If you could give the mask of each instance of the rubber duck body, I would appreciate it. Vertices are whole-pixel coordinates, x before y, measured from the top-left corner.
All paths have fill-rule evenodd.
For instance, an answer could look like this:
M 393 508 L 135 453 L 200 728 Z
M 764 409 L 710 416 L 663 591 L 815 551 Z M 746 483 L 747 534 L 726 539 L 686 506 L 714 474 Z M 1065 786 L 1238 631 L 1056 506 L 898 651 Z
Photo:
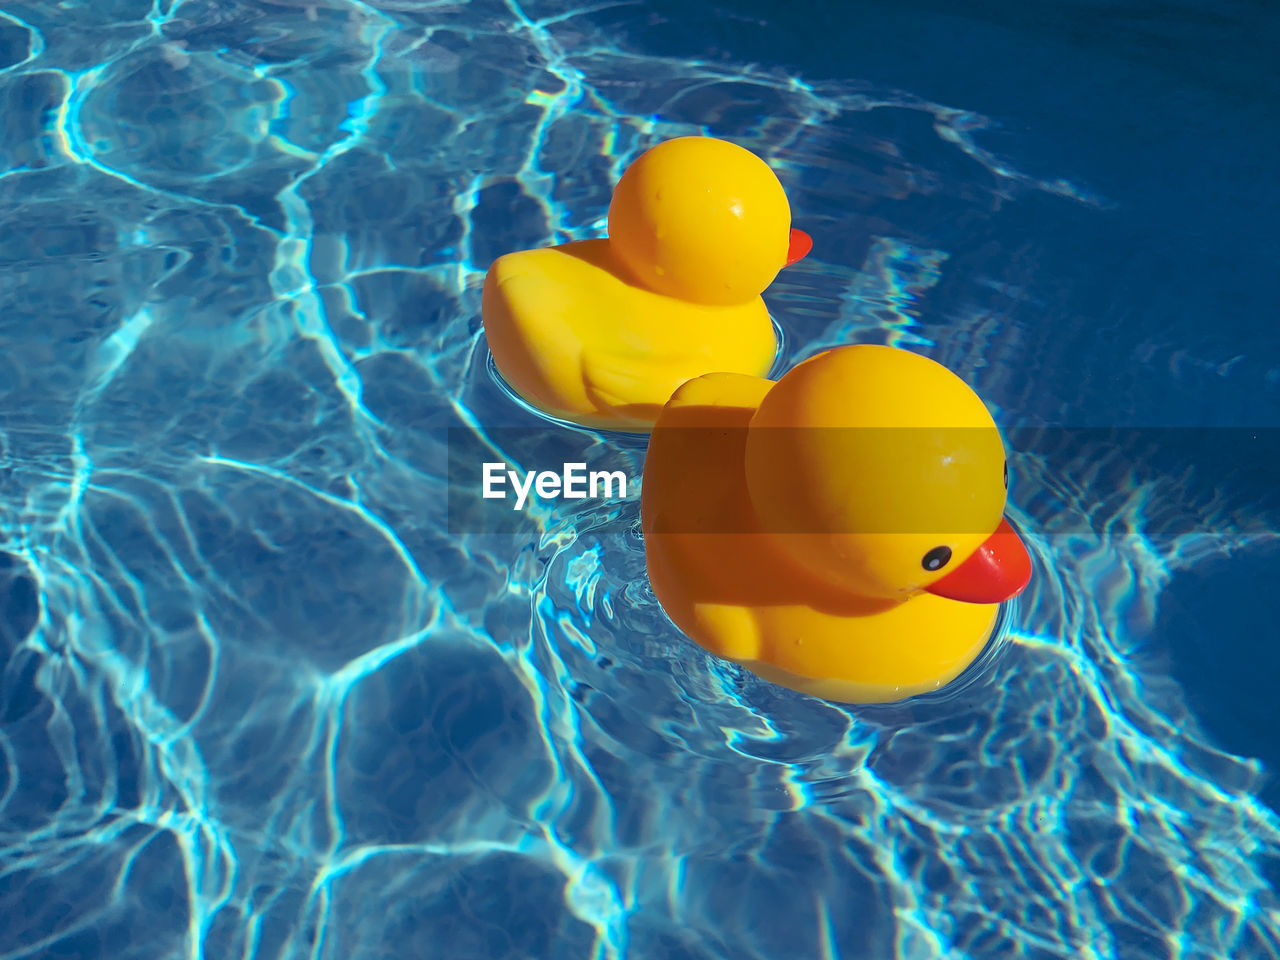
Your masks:
M 1030 557 L 1004 516 L 1008 474 L 1001 438 L 985 405 L 961 379 L 934 361 L 896 348 L 858 345 L 834 349 L 800 363 L 777 382 L 736 374 L 709 374 L 682 385 L 661 412 L 650 439 L 642 483 L 642 521 L 650 580 L 657 599 L 676 625 L 704 648 L 773 682 L 825 699 L 853 703 L 887 702 L 938 689 L 958 676 L 989 641 L 1000 603 L 1018 594 L 1030 580 Z
M 716 370 L 764 377 L 775 359 L 778 343 L 762 294 L 781 268 L 808 253 L 812 240 L 791 226 L 790 206 L 775 173 L 762 160 L 739 146 L 709 137 L 686 137 L 657 144 L 629 166 L 615 189 L 609 211 L 608 237 L 506 255 L 495 261 L 486 275 L 482 305 L 483 328 L 497 368 L 508 384 L 530 404 L 558 418 L 585 426 L 646 433 L 673 392 L 688 380 Z

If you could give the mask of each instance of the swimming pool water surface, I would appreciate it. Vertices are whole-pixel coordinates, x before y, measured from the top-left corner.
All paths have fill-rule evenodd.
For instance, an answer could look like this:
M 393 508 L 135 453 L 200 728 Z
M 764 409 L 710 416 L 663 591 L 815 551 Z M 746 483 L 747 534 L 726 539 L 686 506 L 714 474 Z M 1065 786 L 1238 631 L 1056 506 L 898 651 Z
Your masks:
M 1267 4 L 935 4 L 446 2 L 337 0 L 6 2 L 0 11 L 0 958 L 406 958 L 1247 958 L 1280 956 L 1276 605 L 1276 448 L 1280 370 L 1273 294 L 1277 73 L 1270 54 L 1280 18 Z M 463 518 L 449 484 L 480 454 L 516 461 L 552 436 L 641 474 L 643 442 L 552 426 L 513 400 L 494 377 L 478 322 L 483 271 L 503 252 L 602 234 L 610 189 L 629 161 L 655 141 L 693 132 L 734 139 L 772 162 L 816 248 L 765 296 L 785 338 L 780 370 L 837 343 L 889 343 L 940 359 L 975 386 L 1010 439 L 1011 508 L 1034 553 L 1033 585 L 1004 612 L 1000 639 L 952 689 L 890 706 L 844 707 L 797 696 L 706 655 L 665 620 L 648 589 L 636 490 L 623 502 L 541 505 L 498 533 Z

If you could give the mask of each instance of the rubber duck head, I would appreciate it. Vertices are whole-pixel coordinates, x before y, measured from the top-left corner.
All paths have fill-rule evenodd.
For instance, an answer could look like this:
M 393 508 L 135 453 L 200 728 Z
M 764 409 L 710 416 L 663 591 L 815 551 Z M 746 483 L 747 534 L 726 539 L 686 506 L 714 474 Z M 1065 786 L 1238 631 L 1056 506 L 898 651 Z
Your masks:
M 990 413 L 969 386 L 940 363 L 900 349 L 868 344 L 836 348 L 797 365 L 772 387 L 751 420 L 746 449 L 747 484 L 754 511 L 789 559 L 832 587 L 870 598 L 901 602 L 922 591 L 972 603 L 999 603 L 1026 587 L 1032 568 L 1024 545 L 1003 517 L 1007 491 L 1007 466 L 1002 441 Z
M 685 137 L 659 143 L 632 163 L 615 188 L 607 220 L 610 246 L 639 285 L 674 298 L 706 305 L 738 305 L 762 294 L 783 267 L 803 257 L 813 244 L 804 232 L 792 229 L 789 203 L 777 176 L 763 160 L 736 144 L 708 137 Z

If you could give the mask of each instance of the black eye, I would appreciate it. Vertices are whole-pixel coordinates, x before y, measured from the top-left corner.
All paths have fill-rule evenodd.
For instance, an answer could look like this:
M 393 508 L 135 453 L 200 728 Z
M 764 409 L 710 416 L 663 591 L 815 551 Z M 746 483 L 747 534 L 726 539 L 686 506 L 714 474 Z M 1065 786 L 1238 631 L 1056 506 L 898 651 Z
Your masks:
M 952 554 L 951 548 L 944 546 L 938 546 L 927 552 L 923 558 L 922 563 L 923 568 L 928 571 L 936 571 L 940 569 L 950 561 Z
M 1007 458 L 1004 463 L 1003 470 L 1003 480 L 1004 486 L 1007 491 L 1008 487 L 1008 471 Z

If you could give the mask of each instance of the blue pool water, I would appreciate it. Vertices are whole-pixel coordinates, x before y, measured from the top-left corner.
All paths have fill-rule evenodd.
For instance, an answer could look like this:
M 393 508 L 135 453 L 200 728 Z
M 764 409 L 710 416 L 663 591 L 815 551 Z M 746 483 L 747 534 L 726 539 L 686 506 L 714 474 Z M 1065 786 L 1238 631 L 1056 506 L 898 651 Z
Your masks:
M 833 2 L 619 3 L 306 0 L 5 1 L 0 14 L 0 958 L 410 958 L 1247 958 L 1280 956 L 1280 725 L 1274 436 L 1280 424 L 1280 346 L 1274 302 L 1279 13 L 1265 2 Z M 450 519 L 451 456 L 553 431 L 493 380 L 477 320 L 483 270 L 505 251 L 601 233 L 612 181 L 638 151 L 662 138 L 699 131 L 736 139 L 774 163 L 816 251 L 770 289 L 788 364 L 838 342 L 889 342 L 942 359 L 976 387 L 1012 438 L 1033 427 L 1059 431 L 1055 456 L 1013 450 L 1012 508 L 1035 553 L 1033 586 L 1007 610 L 1003 637 L 953 690 L 891 706 L 851 709 L 802 698 L 713 660 L 682 638 L 654 606 L 635 529 L 639 500 L 537 510 L 499 534 Z M 1242 455 L 1227 470 L 1204 440 L 1234 429 Z M 639 468 L 643 445 L 608 436 L 596 448 Z M 1133 428 L 1133 447 L 1081 441 L 1098 427 Z M 1165 460 L 1134 453 L 1159 436 Z

